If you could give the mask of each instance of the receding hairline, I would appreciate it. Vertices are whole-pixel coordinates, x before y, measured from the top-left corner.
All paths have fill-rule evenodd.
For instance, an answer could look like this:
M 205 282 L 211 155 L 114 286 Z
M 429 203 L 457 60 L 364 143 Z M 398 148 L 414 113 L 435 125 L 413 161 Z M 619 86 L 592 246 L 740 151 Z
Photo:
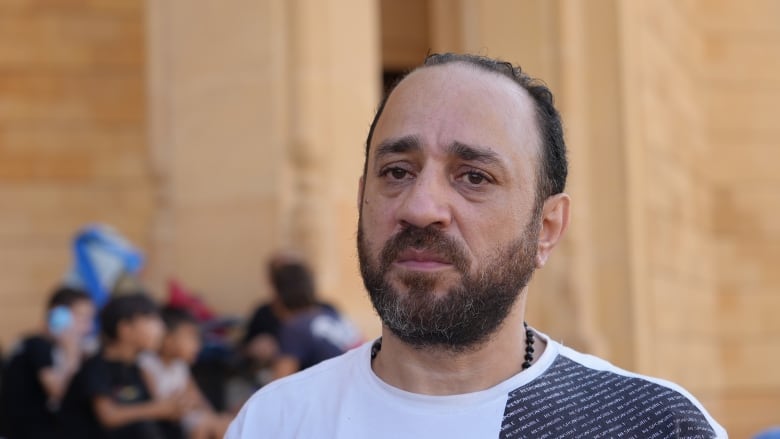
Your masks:
M 510 84 L 524 96 L 526 97 L 536 110 L 536 103 L 528 90 L 516 81 L 509 77 L 501 73 L 481 65 L 464 60 L 455 60 L 446 63 L 438 64 L 424 64 L 417 67 L 412 70 L 401 79 L 391 90 L 387 98 L 388 101 L 399 87 L 406 81 L 419 73 L 430 69 L 443 68 L 462 68 L 462 69 L 486 74 L 495 78 L 500 78 L 508 84 Z
M 507 84 L 511 84 L 514 90 L 519 91 L 518 96 L 525 101 L 525 105 L 529 105 L 530 111 L 528 115 L 532 127 L 531 134 L 531 140 L 537 167 L 541 167 L 544 153 L 544 143 L 541 124 L 538 117 L 539 105 L 528 90 L 522 85 L 513 79 L 501 73 L 475 63 L 464 60 L 454 60 L 449 62 L 438 64 L 423 64 L 413 69 L 396 83 L 390 90 L 380 111 L 376 116 L 376 126 L 378 126 L 393 97 L 408 79 L 412 78 L 420 73 L 433 68 L 458 68 L 488 74 L 496 78 L 503 78 Z M 376 146 L 376 131 L 372 131 L 367 148 L 364 169 L 368 166 L 369 156 Z M 520 102 L 516 102 L 519 108 L 524 105 Z

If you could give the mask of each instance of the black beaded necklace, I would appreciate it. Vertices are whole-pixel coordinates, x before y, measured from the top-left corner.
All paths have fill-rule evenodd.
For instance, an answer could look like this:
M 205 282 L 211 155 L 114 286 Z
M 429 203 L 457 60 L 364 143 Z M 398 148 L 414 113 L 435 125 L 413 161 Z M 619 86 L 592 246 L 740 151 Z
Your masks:
M 521 366 L 523 371 L 531 367 L 534 357 L 534 350 L 535 336 L 533 331 L 526 322 L 523 323 L 525 330 L 525 345 L 526 343 L 524 361 Z M 382 345 L 382 339 L 380 336 L 373 344 L 371 348 L 371 360 L 374 360 L 381 349 Z

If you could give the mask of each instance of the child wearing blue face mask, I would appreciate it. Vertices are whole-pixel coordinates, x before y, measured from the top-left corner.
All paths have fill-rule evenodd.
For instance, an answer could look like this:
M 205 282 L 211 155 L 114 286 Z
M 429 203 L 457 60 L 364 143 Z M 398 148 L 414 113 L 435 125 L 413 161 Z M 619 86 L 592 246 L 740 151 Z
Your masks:
M 56 414 L 61 400 L 73 376 L 81 365 L 83 354 L 83 341 L 91 331 L 95 308 L 89 296 L 85 292 L 68 287 L 61 287 L 55 291 L 48 302 L 45 329 L 22 340 L 12 352 L 3 373 L 3 385 L 0 391 L 0 412 L 2 429 L 0 433 L 9 439 L 50 438 L 55 435 Z

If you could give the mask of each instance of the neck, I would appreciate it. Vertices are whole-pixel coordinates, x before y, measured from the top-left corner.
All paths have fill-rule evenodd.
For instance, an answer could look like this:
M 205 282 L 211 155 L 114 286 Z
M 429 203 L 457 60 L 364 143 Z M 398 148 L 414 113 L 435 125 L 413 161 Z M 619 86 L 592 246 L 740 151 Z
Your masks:
M 433 395 L 449 395 L 469 393 L 487 389 L 500 383 L 521 371 L 525 353 L 525 330 L 523 326 L 524 304 L 521 296 L 513 310 L 499 329 L 488 341 L 474 349 L 456 353 L 445 349 L 421 349 L 410 346 L 399 339 L 386 328 L 383 328 L 382 347 L 372 365 L 375 372 L 383 381 L 395 387 L 413 393 Z M 542 341 L 537 338 L 536 357 L 540 356 L 544 347 Z
M 136 361 L 138 355 L 138 351 L 134 346 L 118 341 L 106 344 L 103 350 L 103 355 L 106 359 L 128 363 L 132 363 Z
M 162 363 L 168 365 L 175 361 L 177 359 L 175 356 L 165 353 L 161 352 L 157 355 Z

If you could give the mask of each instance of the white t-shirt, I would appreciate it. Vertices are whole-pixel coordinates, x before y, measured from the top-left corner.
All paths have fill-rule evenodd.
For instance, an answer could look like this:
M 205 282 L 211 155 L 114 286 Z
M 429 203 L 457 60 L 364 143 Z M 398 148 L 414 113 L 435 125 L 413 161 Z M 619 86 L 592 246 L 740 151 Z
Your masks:
M 627 372 L 601 359 L 569 349 L 540 334 L 547 342 L 546 350 L 530 368 L 484 391 L 452 396 L 433 396 L 410 393 L 389 385 L 376 376 L 370 365 L 370 343 L 296 374 L 274 382 L 261 389 L 247 402 L 231 425 L 226 435 L 226 439 L 285 438 L 363 438 L 375 439 L 422 438 L 614 438 L 727 438 L 726 432 L 687 391 L 672 383 Z
M 191 378 L 190 367 L 184 360 L 175 360 L 168 363 L 163 362 L 159 356 L 153 353 L 145 352 L 139 356 L 139 365 L 154 381 L 153 397 L 163 399 L 179 395 L 187 390 Z M 186 432 L 190 432 L 199 425 L 205 415 L 205 411 L 201 409 L 196 409 L 185 413 L 182 419 L 182 424 Z
M 151 376 L 154 381 L 154 397 L 159 398 L 167 398 L 184 392 L 187 388 L 190 377 L 190 372 L 188 364 L 182 360 L 175 360 L 165 364 L 156 354 L 145 352 L 139 356 L 139 365 Z

